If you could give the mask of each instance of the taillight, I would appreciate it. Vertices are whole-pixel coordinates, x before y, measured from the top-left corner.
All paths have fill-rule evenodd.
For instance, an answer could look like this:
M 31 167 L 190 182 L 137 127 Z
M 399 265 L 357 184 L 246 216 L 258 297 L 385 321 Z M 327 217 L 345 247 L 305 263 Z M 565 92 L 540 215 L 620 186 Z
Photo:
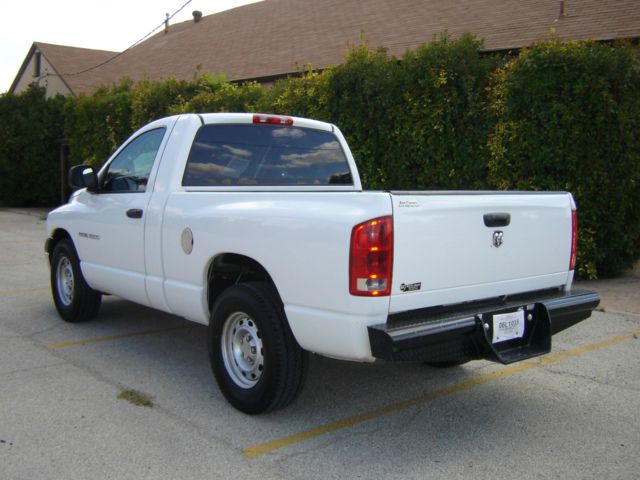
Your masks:
M 273 115 L 267 115 L 253 114 L 253 124 L 267 124 L 274 125 L 293 126 L 293 120 L 292 118 Z
M 578 233 L 577 228 L 577 214 L 576 210 L 572 210 L 572 235 L 571 252 L 569 270 L 573 270 L 575 269 L 577 250 L 577 237 Z
M 382 296 L 389 295 L 391 291 L 393 256 L 393 220 L 391 216 L 387 216 L 370 220 L 355 226 L 352 231 L 350 250 L 350 272 L 349 281 L 351 294 L 361 296 Z

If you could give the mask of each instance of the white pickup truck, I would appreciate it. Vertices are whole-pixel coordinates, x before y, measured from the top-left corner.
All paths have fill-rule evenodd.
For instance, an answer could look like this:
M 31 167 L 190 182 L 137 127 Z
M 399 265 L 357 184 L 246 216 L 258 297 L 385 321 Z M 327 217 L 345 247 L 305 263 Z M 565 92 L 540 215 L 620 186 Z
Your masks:
M 70 183 L 77 189 L 68 203 L 48 214 L 46 251 L 50 260 L 52 296 L 59 314 L 68 322 L 84 321 L 97 315 L 103 294 L 111 294 L 207 325 L 211 366 L 221 390 L 230 403 L 247 414 L 285 407 L 297 397 L 304 383 L 309 352 L 351 361 L 402 360 L 445 366 L 480 358 L 509 363 L 550 352 L 552 335 L 588 317 L 600 301 L 597 293 L 571 290 L 576 252 L 576 212 L 572 196 L 565 192 L 363 191 L 356 165 L 344 138 L 335 125 L 307 119 L 257 114 L 186 114 L 157 120 L 139 130 L 119 148 L 97 173 L 90 166 L 76 166 L 70 170 Z

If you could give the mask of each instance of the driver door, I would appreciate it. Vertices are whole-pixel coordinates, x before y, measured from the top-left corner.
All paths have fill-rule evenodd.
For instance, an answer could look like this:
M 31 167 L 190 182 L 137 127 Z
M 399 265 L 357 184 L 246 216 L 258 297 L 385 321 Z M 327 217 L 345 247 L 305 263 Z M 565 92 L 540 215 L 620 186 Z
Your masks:
M 94 288 L 104 292 L 114 294 L 141 304 L 149 305 L 145 287 L 145 265 L 144 248 L 145 212 L 151 193 L 147 186 L 152 174 L 154 164 L 160 161 L 161 146 L 166 142 L 166 126 L 162 126 L 141 133 L 129 141 L 111 161 L 99 173 L 99 189 L 95 192 L 85 192 L 84 200 L 88 211 L 82 223 L 86 230 L 78 232 L 78 241 L 82 257 L 82 270 L 89 284 Z

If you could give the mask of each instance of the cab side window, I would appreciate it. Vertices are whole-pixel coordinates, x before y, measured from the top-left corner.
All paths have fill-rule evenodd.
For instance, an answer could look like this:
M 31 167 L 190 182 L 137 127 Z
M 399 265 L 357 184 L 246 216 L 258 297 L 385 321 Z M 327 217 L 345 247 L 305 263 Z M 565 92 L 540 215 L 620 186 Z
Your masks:
M 102 178 L 101 192 L 144 192 L 156 156 L 165 133 L 166 128 L 157 128 L 143 133 L 130 142 L 114 159 L 109 165 Z

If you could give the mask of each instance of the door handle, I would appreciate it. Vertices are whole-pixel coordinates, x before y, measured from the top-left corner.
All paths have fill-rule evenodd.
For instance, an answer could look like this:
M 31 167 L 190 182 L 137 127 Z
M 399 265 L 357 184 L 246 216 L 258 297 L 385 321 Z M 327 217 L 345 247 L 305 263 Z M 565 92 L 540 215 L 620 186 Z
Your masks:
M 130 218 L 138 219 L 143 217 L 143 210 L 141 209 L 130 209 L 126 211 L 126 215 Z
M 484 222 L 485 226 L 490 227 L 504 227 L 510 224 L 510 213 L 489 213 L 484 215 Z

